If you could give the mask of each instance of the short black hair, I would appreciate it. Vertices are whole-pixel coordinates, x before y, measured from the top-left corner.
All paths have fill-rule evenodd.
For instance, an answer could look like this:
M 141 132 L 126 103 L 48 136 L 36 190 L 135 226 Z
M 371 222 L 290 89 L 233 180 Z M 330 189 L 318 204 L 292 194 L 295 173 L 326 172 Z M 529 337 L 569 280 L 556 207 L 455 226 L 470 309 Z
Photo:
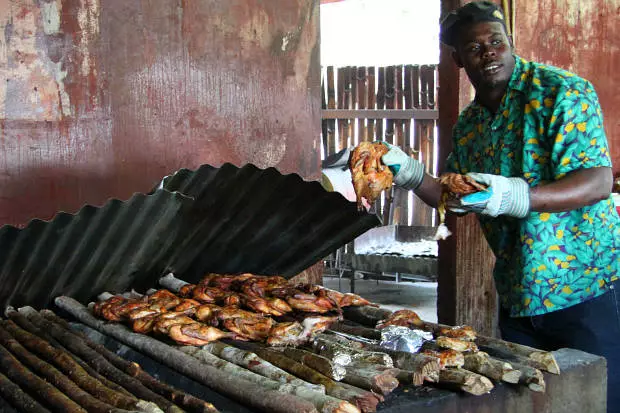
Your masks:
M 481 22 L 500 22 L 503 26 L 507 34 L 505 18 L 502 9 L 496 4 L 490 1 L 475 1 L 467 4 L 454 11 L 449 12 L 441 21 L 440 26 L 440 41 L 445 44 L 454 47 L 457 45 L 459 30 L 468 25 Z

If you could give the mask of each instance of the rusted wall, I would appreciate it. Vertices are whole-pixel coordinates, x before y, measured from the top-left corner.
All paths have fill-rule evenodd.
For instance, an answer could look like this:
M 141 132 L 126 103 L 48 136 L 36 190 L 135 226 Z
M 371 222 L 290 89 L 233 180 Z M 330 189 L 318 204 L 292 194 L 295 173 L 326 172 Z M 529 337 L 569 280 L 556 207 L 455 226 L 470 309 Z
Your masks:
M 318 0 L 105 0 L 0 0 L 0 126 L 0 224 L 22 225 L 33 217 L 48 219 L 58 210 L 75 211 L 84 203 L 100 204 L 110 197 L 127 198 L 135 191 L 147 191 L 163 176 L 183 167 L 195 168 L 204 163 L 218 166 L 227 161 L 239 165 L 250 162 L 260 167 L 275 166 L 284 173 L 296 172 L 311 180 L 320 177 L 320 71 L 318 48 Z
M 515 38 L 517 53 L 528 59 L 544 62 L 570 70 L 591 81 L 598 93 L 605 119 L 605 127 L 610 144 L 613 159 L 615 175 L 620 174 L 620 69 L 620 0 L 570 0 L 566 1 L 548 0 L 515 0 L 516 23 Z

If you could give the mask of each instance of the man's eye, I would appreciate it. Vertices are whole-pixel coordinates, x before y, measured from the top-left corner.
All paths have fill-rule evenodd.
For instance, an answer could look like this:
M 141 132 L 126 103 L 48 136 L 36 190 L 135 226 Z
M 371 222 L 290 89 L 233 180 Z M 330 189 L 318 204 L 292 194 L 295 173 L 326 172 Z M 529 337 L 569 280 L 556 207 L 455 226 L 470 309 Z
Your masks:
M 490 43 L 495 46 L 498 45 L 502 43 L 500 40 L 494 39 L 496 40 L 494 40 Z
M 480 48 L 480 46 L 476 44 L 468 46 L 467 50 L 470 52 L 475 52 L 479 50 Z

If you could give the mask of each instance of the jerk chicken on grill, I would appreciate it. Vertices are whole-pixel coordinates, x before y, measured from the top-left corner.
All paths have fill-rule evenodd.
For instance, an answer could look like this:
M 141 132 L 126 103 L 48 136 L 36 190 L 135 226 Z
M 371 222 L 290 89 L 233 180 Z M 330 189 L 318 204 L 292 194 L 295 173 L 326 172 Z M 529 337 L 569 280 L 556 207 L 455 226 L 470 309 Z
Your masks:
M 363 210 L 363 198 L 370 204 L 378 198 L 382 191 L 390 189 L 392 185 L 393 175 L 387 166 L 382 163 L 381 158 L 389 150 L 387 146 L 381 143 L 362 142 L 352 151 L 349 162 L 349 167 L 351 172 L 353 185 L 356 195 L 358 209 Z
M 307 313 L 324 314 L 333 311 L 340 313 L 343 306 L 374 305 L 356 294 L 345 294 L 316 285 L 293 285 L 281 277 L 264 277 L 251 274 L 231 275 L 208 274 L 196 284 L 185 284 L 176 295 L 165 288 L 148 295 L 131 299 L 118 295 L 95 304 L 94 309 L 95 314 L 110 321 L 127 321 L 134 331 L 145 334 L 152 333 L 167 336 L 181 344 L 202 345 L 211 340 L 227 337 L 247 341 L 264 341 L 273 345 L 302 344 L 318 332 L 324 331 L 329 325 L 337 320 L 340 316 L 307 316 Z M 271 317 L 279 317 L 278 321 Z

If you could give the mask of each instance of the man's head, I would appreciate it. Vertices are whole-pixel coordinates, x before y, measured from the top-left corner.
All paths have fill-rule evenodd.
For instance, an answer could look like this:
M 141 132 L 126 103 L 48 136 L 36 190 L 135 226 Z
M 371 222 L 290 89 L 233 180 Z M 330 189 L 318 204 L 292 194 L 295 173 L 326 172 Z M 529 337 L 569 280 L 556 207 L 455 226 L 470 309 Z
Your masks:
M 495 4 L 489 1 L 476 1 L 467 4 L 459 9 L 448 14 L 441 22 L 440 40 L 444 43 L 454 48 L 453 57 L 457 65 L 465 69 L 467 74 L 477 91 L 491 90 L 498 88 L 505 88 L 512 74 L 515 63 L 511 39 L 507 33 L 504 15 L 500 8 Z

